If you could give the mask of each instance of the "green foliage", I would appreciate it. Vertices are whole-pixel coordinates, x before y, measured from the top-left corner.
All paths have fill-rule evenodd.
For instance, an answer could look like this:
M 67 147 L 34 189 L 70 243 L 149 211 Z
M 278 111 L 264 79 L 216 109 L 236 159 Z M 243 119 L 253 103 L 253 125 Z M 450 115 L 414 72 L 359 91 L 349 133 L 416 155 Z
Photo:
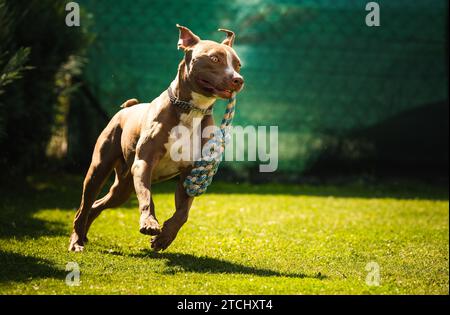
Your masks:
M 0 56 L 0 65 L 1 69 L 0 76 L 0 96 L 3 92 L 2 88 L 11 83 L 15 80 L 22 78 L 22 71 L 33 68 L 25 65 L 28 59 L 30 52 L 30 48 L 20 48 L 8 61 L 4 62 Z
M 24 70 L 31 69 L 31 67 L 24 66 L 28 60 L 28 57 L 30 52 L 30 48 L 21 48 L 8 60 L 4 60 L 0 55 L 0 97 L 4 92 L 5 86 L 13 82 L 18 79 L 22 78 L 22 73 Z M 4 129 L 5 127 L 5 123 L 3 117 L 6 115 L 2 114 L 5 109 L 5 105 L 0 101 L 0 141 L 5 135 Z
M 8 32 L 12 28 L 13 20 L 7 11 L 5 1 L 0 1 L 0 41 L 2 45 L 0 49 L 0 97 L 4 92 L 4 87 L 18 79 L 22 78 L 22 72 L 30 67 L 25 66 L 29 58 L 30 50 L 29 48 L 20 48 L 12 55 L 6 51 L 4 47 L 8 45 L 12 39 Z M 3 111 L 5 110 L 5 105 L 0 101 L 0 141 L 5 135 L 5 124 Z
M 138 233 L 139 214 L 135 196 L 121 208 L 103 212 L 92 227 L 85 253 L 67 253 L 68 239 L 75 211 L 73 207 L 78 204 L 82 178 L 57 177 L 31 179 L 26 200 L 22 198 L 24 191 L 5 192 L 0 209 L 0 294 L 449 294 L 449 216 L 448 187 L 435 187 L 413 182 L 370 185 L 351 184 L 335 186 L 275 185 L 253 185 L 213 183 L 206 195 L 195 200 L 189 219 L 172 245 L 164 253 L 156 254 L 150 250 L 149 237 Z M 162 222 L 172 215 L 174 207 L 173 194 L 175 182 L 154 185 L 154 198 L 158 219 Z M 78 262 L 81 271 L 80 286 L 71 288 L 65 284 L 67 262 Z M 368 273 L 365 268 L 370 261 L 380 265 L 380 286 L 368 286 L 365 281 Z
M 20 173 L 41 166 L 44 160 L 46 145 L 50 137 L 55 117 L 55 110 L 59 91 L 56 86 L 56 75 L 61 67 L 71 55 L 83 53 L 83 49 L 86 45 L 88 37 L 83 27 L 66 27 L 65 22 L 65 5 L 64 1 L 50 0 L 40 1 L 36 0 L 26 1 L 0 0 L 0 75 L 0 89 L 4 89 L 0 96 L 0 131 L 3 135 L 0 139 L 0 167 L 12 173 Z

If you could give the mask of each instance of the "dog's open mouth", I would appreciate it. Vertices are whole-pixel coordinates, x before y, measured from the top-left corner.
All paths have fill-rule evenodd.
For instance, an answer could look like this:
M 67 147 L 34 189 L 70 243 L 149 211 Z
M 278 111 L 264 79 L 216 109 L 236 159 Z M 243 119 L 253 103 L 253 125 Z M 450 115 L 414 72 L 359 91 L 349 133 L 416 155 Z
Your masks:
M 214 86 L 213 84 L 206 80 L 202 79 L 198 79 L 198 81 L 203 89 L 214 95 L 215 95 L 221 98 L 228 99 L 232 97 L 233 92 L 232 90 L 224 89 L 220 89 Z

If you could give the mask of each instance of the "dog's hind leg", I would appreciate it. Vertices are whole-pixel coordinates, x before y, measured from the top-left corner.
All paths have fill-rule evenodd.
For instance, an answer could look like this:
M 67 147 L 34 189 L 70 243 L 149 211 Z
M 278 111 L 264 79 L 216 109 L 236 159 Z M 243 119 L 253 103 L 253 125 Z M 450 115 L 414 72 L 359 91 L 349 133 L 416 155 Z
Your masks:
M 98 138 L 94 151 L 91 164 L 84 180 L 82 196 L 80 206 L 75 216 L 73 224 L 73 231 L 70 238 L 69 251 L 82 251 L 84 248 L 84 241 L 89 212 L 102 187 L 112 171 L 114 166 L 122 153 L 120 147 L 120 140 L 121 130 L 118 125 L 113 119 Z
M 100 164 L 91 164 L 83 184 L 83 191 L 80 205 L 75 217 L 73 224 L 73 231 L 70 238 L 69 250 L 74 251 L 81 251 L 83 250 L 87 219 L 92 205 L 108 176 L 112 170 L 112 166 L 102 163 Z
M 103 210 L 120 206 L 128 200 L 132 192 L 133 188 L 133 183 L 131 174 L 123 175 L 122 166 L 120 163 L 115 169 L 115 180 L 108 193 L 102 198 L 95 201 L 89 213 L 86 226 L 84 242 L 87 242 L 87 238 L 86 236 L 90 227 L 93 222 L 100 214 Z

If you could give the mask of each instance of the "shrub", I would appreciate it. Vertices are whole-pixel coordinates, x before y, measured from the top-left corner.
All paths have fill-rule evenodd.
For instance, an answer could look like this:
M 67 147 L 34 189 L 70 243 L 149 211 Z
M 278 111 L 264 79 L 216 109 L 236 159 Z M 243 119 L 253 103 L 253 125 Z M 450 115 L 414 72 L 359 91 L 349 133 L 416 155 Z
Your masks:
M 60 92 L 56 84 L 56 74 L 72 55 L 82 55 L 89 40 L 89 36 L 83 27 L 66 27 L 65 22 L 65 2 L 56 0 L 34 0 L 28 1 L 0 0 L 0 75 L 2 79 L 0 87 L 3 91 L 0 95 L 0 137 L 0 167 L 7 170 L 9 174 L 17 174 L 36 169 L 42 166 L 45 160 L 45 152 L 55 119 L 57 99 Z

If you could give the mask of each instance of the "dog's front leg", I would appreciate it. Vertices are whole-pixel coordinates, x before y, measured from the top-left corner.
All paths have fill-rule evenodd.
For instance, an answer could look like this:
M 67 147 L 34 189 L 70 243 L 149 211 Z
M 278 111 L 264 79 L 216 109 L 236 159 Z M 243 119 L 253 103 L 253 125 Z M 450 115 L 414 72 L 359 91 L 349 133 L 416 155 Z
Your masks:
M 191 173 L 191 166 L 181 172 L 175 195 L 175 202 L 176 210 L 173 216 L 164 223 L 161 234 L 152 239 L 152 248 L 157 251 L 166 249 L 173 241 L 176 237 L 179 230 L 187 220 L 188 216 L 194 197 L 187 195 L 185 188 L 183 185 L 185 178 Z M 206 115 L 203 119 L 201 123 L 202 135 L 206 127 L 214 126 L 214 120 L 212 115 Z M 214 130 L 210 129 L 208 135 L 203 135 L 201 142 L 202 147 L 214 136 Z
M 178 232 L 183 225 L 187 221 L 190 208 L 195 197 L 188 196 L 183 185 L 184 180 L 189 173 L 190 169 L 181 173 L 180 177 L 175 194 L 175 204 L 176 210 L 171 218 L 164 222 L 162 230 L 160 234 L 153 238 L 151 246 L 155 251 L 164 250 L 171 244 L 176 237 Z
M 147 235 L 155 235 L 159 234 L 161 230 L 155 214 L 154 205 L 151 194 L 151 176 L 154 168 L 158 161 L 155 157 L 148 155 L 141 157 L 137 154 L 135 162 L 133 164 L 132 169 L 134 185 L 139 204 L 140 215 L 140 232 Z

